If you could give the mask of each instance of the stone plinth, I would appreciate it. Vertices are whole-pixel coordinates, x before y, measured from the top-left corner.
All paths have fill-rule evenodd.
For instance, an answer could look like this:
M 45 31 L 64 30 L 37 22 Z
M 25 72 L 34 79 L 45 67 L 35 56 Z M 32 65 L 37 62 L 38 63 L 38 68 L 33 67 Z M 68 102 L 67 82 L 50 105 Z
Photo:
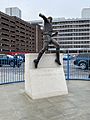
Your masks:
M 61 64 L 61 66 L 56 64 L 55 62 L 55 58 L 56 58 L 55 54 L 44 54 L 41 59 L 38 65 L 38 69 L 34 68 L 34 65 L 33 60 L 36 59 L 38 54 L 34 53 L 26 54 L 25 59 L 25 90 L 28 95 L 33 99 L 37 99 L 47 97 L 56 96 L 66 94 L 68 93 L 65 77 L 63 69 L 63 57 L 62 53 L 60 56 L 62 66 Z

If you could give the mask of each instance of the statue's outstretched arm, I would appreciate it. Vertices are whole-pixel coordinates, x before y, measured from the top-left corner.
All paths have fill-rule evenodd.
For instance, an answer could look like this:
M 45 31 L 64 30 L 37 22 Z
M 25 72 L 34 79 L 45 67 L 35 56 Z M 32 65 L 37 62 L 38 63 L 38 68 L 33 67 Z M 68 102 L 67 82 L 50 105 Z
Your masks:
M 43 17 L 43 20 L 48 22 L 48 20 L 44 15 L 40 13 L 39 15 L 42 19 Z

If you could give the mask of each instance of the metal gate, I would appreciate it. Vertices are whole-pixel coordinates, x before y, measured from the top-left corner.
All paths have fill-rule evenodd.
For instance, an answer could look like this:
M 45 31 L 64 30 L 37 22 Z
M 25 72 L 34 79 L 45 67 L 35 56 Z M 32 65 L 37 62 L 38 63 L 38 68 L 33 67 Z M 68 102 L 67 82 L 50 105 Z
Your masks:
M 24 62 L 22 58 L 16 58 L 13 56 L 12 56 L 5 54 L 0 54 L 0 84 L 5 84 L 17 82 L 23 82 L 24 80 Z

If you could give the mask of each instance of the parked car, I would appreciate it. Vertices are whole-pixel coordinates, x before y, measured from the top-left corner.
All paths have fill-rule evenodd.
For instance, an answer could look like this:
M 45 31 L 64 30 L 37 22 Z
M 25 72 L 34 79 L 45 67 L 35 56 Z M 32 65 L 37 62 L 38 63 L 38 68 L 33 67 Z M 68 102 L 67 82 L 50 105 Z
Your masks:
M 63 60 L 71 60 L 75 57 L 72 55 L 68 54 L 64 54 Z
M 78 66 L 83 70 L 88 69 L 90 66 L 90 54 L 88 53 L 83 53 L 85 54 L 81 53 L 83 54 L 78 54 L 75 59 L 74 64 L 74 65 Z
M 7 54 L 3 55 L 5 54 L 0 54 L 0 66 L 6 65 L 10 65 L 12 67 L 16 67 L 14 66 L 20 67 L 23 62 L 24 61 L 20 58 L 14 58 L 14 57 L 10 55 L 5 55 Z
M 22 61 L 25 62 L 25 54 L 18 54 L 13 56 L 16 58 L 20 58 L 24 60 Z

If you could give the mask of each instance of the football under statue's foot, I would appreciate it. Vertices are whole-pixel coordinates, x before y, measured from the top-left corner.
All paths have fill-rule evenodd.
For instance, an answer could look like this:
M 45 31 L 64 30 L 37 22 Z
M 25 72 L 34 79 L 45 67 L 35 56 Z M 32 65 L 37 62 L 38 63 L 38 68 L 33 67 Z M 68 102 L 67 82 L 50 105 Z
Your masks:
M 59 65 L 61 65 L 61 62 L 59 60 L 55 59 L 55 62 Z
M 34 62 L 34 65 L 36 69 L 38 67 L 38 63 L 36 58 L 33 62 Z

